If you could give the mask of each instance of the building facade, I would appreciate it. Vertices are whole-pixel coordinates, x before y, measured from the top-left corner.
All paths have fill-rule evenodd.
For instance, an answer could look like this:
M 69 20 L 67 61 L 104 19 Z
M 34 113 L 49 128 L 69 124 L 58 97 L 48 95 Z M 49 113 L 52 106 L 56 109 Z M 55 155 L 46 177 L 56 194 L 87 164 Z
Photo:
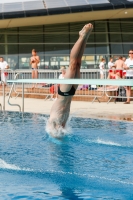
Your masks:
M 33 14 L 35 15 L 35 10 L 31 10 L 31 15 L 29 18 L 27 15 L 26 17 L 22 16 L 22 11 L 17 11 L 16 13 L 9 11 L 2 15 L 7 17 L 0 19 L 0 55 L 4 57 L 10 65 L 12 69 L 30 69 L 29 61 L 31 54 L 31 49 L 36 49 L 40 58 L 40 62 L 39 67 L 42 69 L 59 69 L 61 65 L 69 66 L 69 57 L 71 49 L 74 44 L 78 38 L 78 33 L 86 23 L 90 22 L 94 25 L 94 29 L 88 40 L 82 61 L 82 68 L 97 68 L 102 57 L 106 58 L 106 64 L 110 57 L 114 57 L 115 60 L 119 55 L 127 57 L 128 55 L 128 51 L 133 48 L 133 8 L 133 2 L 127 1 L 126 8 L 120 8 L 120 6 L 115 8 L 110 7 L 111 1 L 106 1 L 102 4 L 91 4 L 94 6 L 95 10 L 91 11 L 87 10 L 80 5 L 80 11 L 78 12 L 77 10 L 73 13 L 66 13 L 65 8 L 67 9 L 67 7 L 58 7 L 50 8 L 51 12 L 51 15 L 47 16 L 43 13 L 42 16 L 36 16 L 32 16 Z M 8 23 L 6 22 L 11 19 L 11 24 L 7 26 L 2 24 L 2 22 Z M 112 10 L 113 17 L 108 16 L 108 13 Z M 42 9 L 37 9 L 36 13 L 42 13 Z M 92 12 L 94 16 L 89 18 L 90 20 L 87 19 Z M 99 7 L 97 8 L 102 10 L 96 10 L 96 9 L 98 5 L 103 6 L 103 8 Z M 40 0 L 35 2 L 37 6 L 39 2 L 45 2 Z M 73 16 L 71 20 L 66 18 L 71 15 Z M 76 6 L 72 6 L 73 10 L 78 8 Z M 58 13 L 61 9 L 65 13 Z M 77 18 L 81 15 L 82 17 L 84 13 L 85 17 Z M 102 15 L 103 12 L 105 12 L 105 16 Z M 115 14 L 116 10 L 118 15 Z M 9 4 L 8 2 L 3 4 Z M 53 20 L 53 23 L 49 20 Z M 15 19 L 17 21 L 15 24 Z M 17 3 L 14 3 L 15 6 Z M 38 23 L 35 21 L 38 20 Z M 29 9 L 27 12 L 29 13 Z M 48 18 L 52 17 L 52 19 Z M 54 20 L 55 16 L 56 20 Z

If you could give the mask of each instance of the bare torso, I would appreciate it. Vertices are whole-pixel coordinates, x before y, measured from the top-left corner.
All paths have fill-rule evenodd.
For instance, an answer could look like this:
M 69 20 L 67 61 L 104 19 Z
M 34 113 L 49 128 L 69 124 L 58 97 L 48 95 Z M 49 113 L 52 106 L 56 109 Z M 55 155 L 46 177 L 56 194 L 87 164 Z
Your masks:
M 115 63 L 116 69 L 123 69 L 124 65 L 124 61 L 122 60 L 117 60 Z
M 30 61 L 31 63 L 31 67 L 35 69 L 39 68 L 38 67 L 39 60 L 39 56 L 32 56 L 30 60 L 32 61 Z

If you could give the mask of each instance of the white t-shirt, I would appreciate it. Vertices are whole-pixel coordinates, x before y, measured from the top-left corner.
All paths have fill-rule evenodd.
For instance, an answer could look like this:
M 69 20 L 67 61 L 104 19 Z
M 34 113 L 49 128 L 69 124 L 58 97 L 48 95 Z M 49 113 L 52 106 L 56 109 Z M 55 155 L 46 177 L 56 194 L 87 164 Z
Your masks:
M 99 66 L 100 70 L 100 74 L 103 74 L 104 68 L 104 62 L 101 62 Z
M 2 74 L 8 65 L 6 61 L 2 61 L 4 62 L 0 62 L 0 68 Z
M 132 64 L 133 67 L 133 59 L 132 61 L 129 57 L 128 59 L 126 59 L 125 63 L 127 67 L 128 65 L 129 69 Z M 133 68 L 126 71 L 126 76 L 133 76 Z
M 61 73 L 59 76 L 59 79 L 64 79 L 64 75 L 63 77 Z
M 99 66 L 100 69 L 104 69 L 104 62 L 101 62 Z
M 114 67 L 114 63 L 112 62 L 108 62 L 108 67 L 110 70 L 113 65 Z
M 1 81 L 6 82 L 7 80 L 7 78 L 4 73 L 6 68 L 8 65 L 6 61 L 2 61 L 4 62 L 0 62 L 0 66 L 1 74 Z

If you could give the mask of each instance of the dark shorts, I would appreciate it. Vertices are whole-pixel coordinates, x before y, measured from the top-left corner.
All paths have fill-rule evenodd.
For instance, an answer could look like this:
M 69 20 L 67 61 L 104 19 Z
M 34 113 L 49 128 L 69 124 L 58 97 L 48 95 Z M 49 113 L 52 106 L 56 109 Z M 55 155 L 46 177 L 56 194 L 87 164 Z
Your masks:
M 126 79 L 133 79 L 133 76 L 126 76 Z

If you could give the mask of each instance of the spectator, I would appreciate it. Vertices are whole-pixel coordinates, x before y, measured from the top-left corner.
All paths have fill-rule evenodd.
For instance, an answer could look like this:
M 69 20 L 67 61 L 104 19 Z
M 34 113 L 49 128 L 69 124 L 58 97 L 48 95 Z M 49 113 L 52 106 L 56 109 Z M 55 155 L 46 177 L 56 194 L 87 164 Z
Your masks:
M 112 68 L 111 72 L 109 72 L 107 80 L 108 79 L 120 79 L 119 73 L 118 75 L 116 68 L 114 67 L 116 66 L 112 66 Z M 111 86 L 107 86 L 106 89 L 106 90 L 110 89 L 108 90 L 114 89 L 118 89 L 118 86 L 113 85 L 115 86 L 109 85 Z
M 108 68 L 111 69 L 112 67 L 113 65 L 114 67 L 113 58 L 111 57 L 109 62 L 108 63 Z
M 126 59 L 125 64 L 125 69 L 127 70 L 126 73 L 126 78 L 129 79 L 133 79 L 133 50 L 130 50 L 129 53 L 129 57 L 130 58 Z M 131 90 L 131 86 L 127 86 L 126 88 L 126 92 L 127 100 L 124 104 L 130 104 Z
M 50 93 L 53 94 L 51 98 L 52 100 L 56 100 L 58 96 L 57 92 L 58 90 L 58 85 L 52 85 L 50 88 Z M 60 70 L 61 70 L 62 73 L 59 75 L 59 79 L 64 79 L 64 78 L 66 71 L 66 67 L 64 66 L 62 66 Z M 53 97 L 56 96 L 55 98 Z
M 62 72 L 59 76 L 59 79 L 64 79 L 64 78 L 66 71 L 66 67 L 64 66 L 62 66 L 60 70 Z
M 38 78 L 38 65 L 40 61 L 40 59 L 38 55 L 37 54 L 36 50 L 34 49 L 32 49 L 32 55 L 30 59 L 30 64 L 32 68 L 32 77 L 33 79 Z M 32 89 L 35 88 L 35 85 L 33 85 Z
M 110 73 L 109 71 L 108 78 L 109 79 L 119 79 L 120 77 L 116 70 L 115 66 L 112 66 L 112 69 Z
M 124 62 L 125 64 L 126 58 L 127 57 L 122 57 L 122 59 Z
M 115 64 L 117 71 L 116 71 L 122 79 L 123 75 L 124 63 L 124 62 L 122 58 L 122 56 L 119 56 L 118 60 L 115 62 Z
M 126 78 L 126 70 L 124 68 L 123 73 L 123 78 Z M 123 57 L 122 59 L 124 62 L 125 65 L 126 58 L 127 57 Z
M 9 69 L 9 66 L 7 62 L 5 61 L 4 61 L 3 57 L 0 57 L 0 63 L 1 77 L 1 81 L 3 81 L 6 86 L 8 74 L 8 72 L 6 72 L 6 69 Z
M 119 79 L 120 78 L 117 72 L 116 73 L 116 69 L 115 66 L 112 66 L 112 68 L 111 72 L 109 72 L 107 79 Z M 106 90 L 111 90 L 109 91 L 114 90 L 118 90 L 118 86 L 113 85 L 109 85 L 105 87 Z M 97 89 L 100 91 L 104 90 L 104 88 L 104 87 Z
M 99 64 L 100 72 L 100 79 L 104 79 L 104 70 L 105 66 L 104 68 L 105 60 L 103 57 L 101 60 L 100 66 Z

